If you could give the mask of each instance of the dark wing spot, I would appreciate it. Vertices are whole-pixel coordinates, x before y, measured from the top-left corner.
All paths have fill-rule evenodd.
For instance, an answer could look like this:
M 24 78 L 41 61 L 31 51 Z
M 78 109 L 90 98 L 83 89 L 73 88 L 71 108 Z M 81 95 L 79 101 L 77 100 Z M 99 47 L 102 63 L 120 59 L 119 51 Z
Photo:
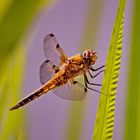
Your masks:
M 56 73 L 60 70 L 58 69 L 54 71 L 56 72 L 54 73 Z
M 60 46 L 58 43 L 56 46 L 57 50 Z
M 51 61 L 47 60 L 44 62 L 47 63 Z
M 87 88 L 85 88 L 85 92 L 87 92 Z
M 54 65 L 52 66 L 53 70 L 56 66 Z
M 54 37 L 54 34 L 50 33 L 50 36 L 53 37 Z
M 73 84 L 79 83 L 77 81 L 73 81 Z

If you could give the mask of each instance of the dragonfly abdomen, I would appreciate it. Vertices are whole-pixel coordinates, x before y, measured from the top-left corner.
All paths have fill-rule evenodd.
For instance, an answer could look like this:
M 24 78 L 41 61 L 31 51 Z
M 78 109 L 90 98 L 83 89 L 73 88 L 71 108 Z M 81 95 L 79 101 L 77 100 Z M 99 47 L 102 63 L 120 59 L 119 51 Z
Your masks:
M 23 99 L 17 104 L 11 108 L 10 109 L 10 110 L 14 110 L 19 108 L 25 105 L 33 100 L 37 98 L 43 94 L 44 90 L 42 88 L 36 91 L 32 94 L 27 97 L 26 97 Z
M 36 91 L 30 95 L 21 100 L 21 101 L 11 108 L 10 109 L 10 110 L 14 110 L 19 108 L 27 104 L 35 99 L 39 97 L 45 93 L 46 93 L 50 90 L 58 86 L 56 84 L 57 82 L 58 84 L 57 79 L 51 78 L 53 79 L 49 81 L 38 90 Z

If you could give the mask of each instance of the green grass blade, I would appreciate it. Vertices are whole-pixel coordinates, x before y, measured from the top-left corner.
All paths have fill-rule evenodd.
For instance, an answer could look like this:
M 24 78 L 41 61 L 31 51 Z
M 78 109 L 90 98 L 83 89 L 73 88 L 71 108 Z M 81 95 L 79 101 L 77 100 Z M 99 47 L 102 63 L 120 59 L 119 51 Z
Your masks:
M 121 58 L 122 46 L 123 30 L 124 12 L 126 1 L 127 0 L 120 0 L 120 2 L 116 18 L 114 25 L 113 31 L 111 39 L 110 45 L 106 62 L 104 78 L 103 80 L 103 84 L 101 92 L 107 95 L 108 96 L 102 95 L 100 95 L 99 105 L 98 107 L 98 111 L 96 115 L 96 122 L 95 126 L 93 139 L 96 140 L 103 140 L 112 139 L 113 134 L 114 120 L 115 103 L 116 95 L 116 91 L 118 79 Z
M 132 36 L 130 54 L 130 61 L 129 68 L 128 85 L 127 89 L 128 87 L 127 93 L 126 108 L 125 125 L 125 135 L 124 139 L 127 140 L 140 140 L 140 62 L 139 64 L 140 56 L 140 13 L 140 1 L 138 0 L 134 0 L 133 16 L 132 17 L 133 21 L 132 28 Z

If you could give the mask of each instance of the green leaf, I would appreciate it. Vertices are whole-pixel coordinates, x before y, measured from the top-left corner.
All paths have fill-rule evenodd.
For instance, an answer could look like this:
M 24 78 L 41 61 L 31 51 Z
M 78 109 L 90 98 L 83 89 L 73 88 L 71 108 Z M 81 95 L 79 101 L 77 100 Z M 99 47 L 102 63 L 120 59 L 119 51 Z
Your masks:
M 121 59 L 122 47 L 123 30 L 124 12 L 126 1 L 127 0 L 120 0 L 120 2 L 116 18 L 113 29 L 110 45 L 107 58 L 106 61 L 104 77 L 103 81 L 103 85 L 101 91 L 102 93 L 106 94 L 106 96 L 102 94 L 100 96 L 98 111 L 96 115 L 96 122 L 95 126 L 93 139 L 96 140 L 105 140 L 112 139 L 113 134 L 114 120 L 114 116 L 116 97 L 116 91 L 118 79 L 119 72 Z
M 126 107 L 126 115 L 124 121 L 125 119 L 125 135 L 124 139 L 127 140 L 139 140 L 140 138 L 140 61 L 139 63 L 140 57 L 140 13 L 140 2 L 139 0 L 135 0 L 133 1 L 134 5 L 132 19 L 133 20 L 131 36 L 132 37 L 131 44 L 130 55 L 130 59 L 129 70 L 127 91 Z

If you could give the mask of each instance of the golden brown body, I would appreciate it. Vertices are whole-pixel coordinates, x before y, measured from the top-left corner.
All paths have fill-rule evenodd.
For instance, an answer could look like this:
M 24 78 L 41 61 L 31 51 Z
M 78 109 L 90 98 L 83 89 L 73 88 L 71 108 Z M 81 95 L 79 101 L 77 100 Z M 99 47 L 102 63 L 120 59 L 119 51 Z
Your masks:
M 65 61 L 67 62 L 63 63 L 59 70 L 54 76 L 54 77 L 49 80 L 42 88 L 43 88 L 44 92 L 48 92 L 48 91 L 53 89 L 57 87 L 67 83 L 69 80 L 73 80 L 74 77 L 75 79 L 75 77 L 80 75 L 81 74 L 82 74 L 88 70 L 88 67 L 84 64 L 82 56 L 80 54 L 76 55 L 72 57 Z
M 44 92 L 48 92 L 46 91 L 51 90 L 54 88 L 67 83 L 69 80 L 73 80 L 72 79 L 80 74 L 84 73 L 82 72 L 86 70 L 84 63 L 83 65 L 83 60 L 81 56 L 82 55 L 77 55 L 73 57 L 72 57 L 69 59 L 64 63 L 62 65 L 59 70 L 55 75 L 54 73 L 54 77 L 53 77 L 42 87 L 44 90 Z

